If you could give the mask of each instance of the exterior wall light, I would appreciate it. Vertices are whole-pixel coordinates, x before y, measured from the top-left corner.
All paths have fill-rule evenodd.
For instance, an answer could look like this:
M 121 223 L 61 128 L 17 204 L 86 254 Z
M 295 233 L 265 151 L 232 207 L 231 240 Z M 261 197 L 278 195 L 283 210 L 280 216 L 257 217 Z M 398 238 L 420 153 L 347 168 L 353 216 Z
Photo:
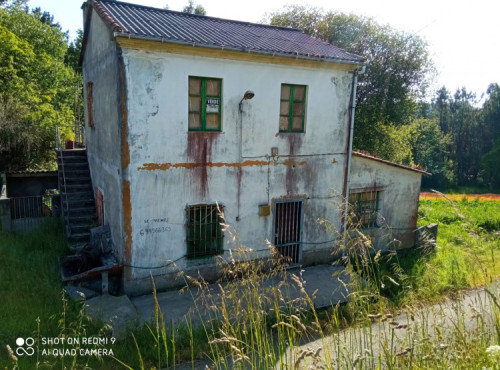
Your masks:
M 242 111 L 242 104 L 244 100 L 248 100 L 252 99 L 255 95 L 255 93 L 251 90 L 247 90 L 244 94 L 244 95 L 240 102 L 239 103 L 239 108 L 240 114 Z

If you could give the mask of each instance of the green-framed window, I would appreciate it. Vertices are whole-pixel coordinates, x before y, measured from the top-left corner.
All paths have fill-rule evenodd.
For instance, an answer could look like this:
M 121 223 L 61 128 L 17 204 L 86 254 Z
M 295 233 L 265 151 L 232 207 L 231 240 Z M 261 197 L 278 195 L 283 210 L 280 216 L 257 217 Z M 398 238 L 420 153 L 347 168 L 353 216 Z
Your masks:
M 189 76 L 189 114 L 188 123 L 189 131 L 221 131 L 221 111 L 222 101 L 221 97 L 222 83 L 221 79 L 201 77 L 195 77 Z
M 366 192 L 352 193 L 349 196 L 349 203 L 351 208 L 350 217 L 351 223 L 356 226 L 367 227 L 374 227 L 378 226 L 377 223 L 379 208 L 380 191 L 370 191 Z
M 279 129 L 280 132 L 304 132 L 305 117 L 306 111 L 306 103 L 307 89 L 305 85 L 282 84 L 281 87 L 280 112 Z
M 187 219 L 187 256 L 193 258 L 218 254 L 223 252 L 223 241 L 224 233 L 221 225 L 224 221 L 222 216 L 223 208 L 221 205 L 213 204 L 209 205 L 205 204 L 200 204 L 186 207 Z

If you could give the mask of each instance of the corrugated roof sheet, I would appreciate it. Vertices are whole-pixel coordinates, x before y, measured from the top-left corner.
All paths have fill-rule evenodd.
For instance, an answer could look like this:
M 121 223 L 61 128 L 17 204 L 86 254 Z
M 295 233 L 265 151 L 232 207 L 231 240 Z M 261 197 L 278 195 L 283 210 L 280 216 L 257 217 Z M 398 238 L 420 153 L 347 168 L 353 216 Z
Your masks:
M 338 62 L 359 64 L 363 62 L 363 58 L 345 51 L 337 47 L 307 35 L 296 29 L 271 26 L 223 19 L 184 13 L 132 4 L 118 1 L 98 0 L 89 0 L 89 4 L 94 8 L 113 31 L 125 34 L 131 37 L 152 39 L 164 42 L 179 42 L 198 46 L 219 47 L 233 50 L 250 51 L 258 53 L 334 61 Z

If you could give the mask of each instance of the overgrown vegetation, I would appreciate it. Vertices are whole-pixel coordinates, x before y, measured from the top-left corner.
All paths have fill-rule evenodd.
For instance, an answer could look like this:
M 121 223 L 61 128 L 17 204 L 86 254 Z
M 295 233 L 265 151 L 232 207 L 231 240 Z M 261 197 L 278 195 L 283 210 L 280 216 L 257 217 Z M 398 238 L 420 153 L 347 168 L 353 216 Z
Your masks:
M 248 263 L 254 252 L 235 245 L 232 257 L 220 262 L 227 281 L 216 290 L 209 290 L 205 281 L 186 276 L 186 282 L 202 291 L 196 310 L 187 321 L 175 324 L 165 323 L 158 305 L 153 322 L 141 328 L 132 330 L 113 346 L 115 359 L 108 357 L 101 360 L 76 356 L 42 359 L 44 367 L 91 368 L 161 368 L 190 360 L 195 368 L 208 364 L 212 368 L 268 368 L 300 365 L 318 368 L 348 368 L 373 367 L 401 368 L 498 367 L 495 348 L 486 351 L 490 346 L 500 344 L 500 309 L 497 305 L 500 299 L 495 283 L 500 275 L 498 261 L 500 257 L 500 201 L 461 200 L 452 202 L 440 199 L 420 201 L 419 224 L 439 223 L 437 249 L 402 253 L 375 253 L 367 239 L 351 238 L 346 241 L 346 249 L 352 251 L 348 266 L 352 273 L 349 285 L 352 292 L 349 303 L 319 312 L 314 309 L 314 298 L 306 293 L 300 271 L 291 279 L 287 279 L 283 269 L 268 270 L 263 262 Z M 9 357 L 5 344 L 14 345 L 15 338 L 25 336 L 102 335 L 101 326 L 84 318 L 80 304 L 62 299 L 57 259 L 65 252 L 66 243 L 59 225 L 53 224 L 38 232 L 26 235 L 0 234 L 0 284 L 3 302 L 0 308 L 2 354 L 0 361 L 2 367 L 34 368 L 36 359 L 21 358 L 16 362 Z M 460 300 L 458 295 L 462 289 L 478 285 L 485 286 L 495 299 Z M 431 305 L 429 301 L 442 302 L 443 294 L 456 294 L 456 304 Z M 292 286 L 301 292 L 300 297 L 291 299 L 288 293 Z M 280 282 L 271 286 L 264 283 L 270 277 Z
M 78 68 L 75 54 L 79 54 L 78 45 L 73 43 L 68 44 L 68 37 L 54 21 L 51 15 L 38 9 L 29 10 L 26 5 L 15 3 L 0 8 L 0 82 L 0 156 L 0 170 L 55 169 L 55 126 L 74 125 L 82 116 L 81 75 L 72 68 Z

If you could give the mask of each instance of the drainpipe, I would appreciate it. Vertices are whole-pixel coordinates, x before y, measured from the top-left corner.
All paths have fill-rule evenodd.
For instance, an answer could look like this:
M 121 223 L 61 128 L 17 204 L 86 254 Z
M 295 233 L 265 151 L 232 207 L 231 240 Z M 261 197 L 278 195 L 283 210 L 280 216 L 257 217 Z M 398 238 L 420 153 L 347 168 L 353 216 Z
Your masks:
M 240 221 L 240 198 L 242 170 L 241 166 L 243 157 L 242 152 L 243 154 L 243 146 L 242 148 L 243 142 L 243 101 L 252 99 L 256 94 L 251 90 L 247 90 L 244 94 L 242 99 L 240 101 L 238 106 L 239 118 L 240 116 L 239 133 L 240 137 L 239 142 L 239 162 L 240 166 L 238 168 L 238 191 L 237 210 L 237 214 L 236 221 Z
M 351 108 L 350 125 L 350 129 L 348 137 L 349 146 L 347 156 L 347 172 L 344 185 L 344 193 L 345 199 L 343 219 L 343 229 L 344 241 L 345 241 L 347 229 L 347 221 L 348 205 L 350 185 L 351 162 L 352 156 L 352 148 L 354 129 L 354 121 L 356 104 L 356 100 L 357 84 L 358 74 L 363 74 L 365 71 L 365 66 L 362 66 L 361 68 L 353 72 L 353 83 L 351 99 Z M 342 256 L 345 257 L 345 249 L 343 249 Z

